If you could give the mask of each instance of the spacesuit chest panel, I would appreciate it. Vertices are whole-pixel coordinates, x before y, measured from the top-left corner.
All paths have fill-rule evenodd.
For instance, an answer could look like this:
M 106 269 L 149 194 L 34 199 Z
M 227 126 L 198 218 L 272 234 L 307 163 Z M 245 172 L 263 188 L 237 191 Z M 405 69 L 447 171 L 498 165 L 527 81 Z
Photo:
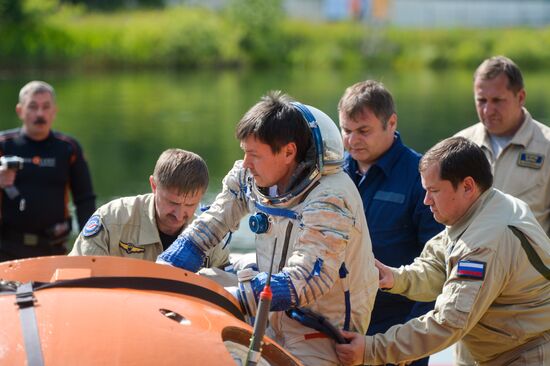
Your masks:
M 273 252 L 273 246 L 276 242 L 275 256 L 272 269 L 273 273 L 277 273 L 285 266 L 288 259 L 292 254 L 294 250 L 294 244 L 301 230 L 300 220 L 300 216 L 296 218 L 290 218 L 281 216 L 269 215 L 269 229 L 266 233 L 260 234 L 256 234 L 255 238 L 255 242 L 258 261 L 258 266 L 260 271 L 268 271 L 271 260 L 271 256 Z M 293 207 L 291 210 L 299 214 L 303 205 L 301 204 Z

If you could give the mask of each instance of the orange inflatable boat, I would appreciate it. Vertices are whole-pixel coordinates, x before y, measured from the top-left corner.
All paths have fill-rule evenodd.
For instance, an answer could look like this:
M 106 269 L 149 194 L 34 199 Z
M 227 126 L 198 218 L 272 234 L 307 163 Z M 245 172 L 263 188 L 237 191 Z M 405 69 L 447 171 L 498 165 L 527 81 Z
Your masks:
M 0 365 L 241 365 L 245 364 L 252 328 L 244 322 L 237 301 L 219 285 L 207 279 L 180 269 L 139 260 L 114 257 L 77 257 L 55 256 L 0 262 Z M 292 366 L 301 364 L 269 338 L 265 337 L 259 365 Z

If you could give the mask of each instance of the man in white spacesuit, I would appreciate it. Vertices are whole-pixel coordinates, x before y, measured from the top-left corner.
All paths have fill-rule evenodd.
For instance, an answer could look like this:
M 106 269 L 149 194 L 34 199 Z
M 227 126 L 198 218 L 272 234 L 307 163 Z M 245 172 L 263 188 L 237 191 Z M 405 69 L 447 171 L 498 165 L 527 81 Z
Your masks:
M 267 334 L 306 365 L 335 365 L 339 363 L 333 348 L 335 340 L 325 333 L 302 324 L 313 321 L 306 315 L 310 312 L 320 315 L 338 329 L 349 329 L 365 333 L 378 286 L 378 275 L 374 262 L 369 235 L 361 199 L 352 181 L 342 170 L 343 146 L 338 128 L 326 114 L 316 108 L 298 103 L 280 92 L 272 92 L 263 98 L 246 113 L 236 127 L 236 135 L 244 152 L 244 160 L 238 160 L 223 181 L 223 190 L 209 209 L 191 224 L 168 249 L 159 256 L 158 261 L 192 271 L 199 271 L 205 251 L 217 244 L 228 232 L 236 230 L 242 217 L 251 213 L 250 228 L 255 234 L 258 273 L 245 270 L 238 273 L 239 285 L 235 292 L 249 316 L 253 316 L 260 293 L 264 287 L 272 261 L 271 289 L 273 294 Z

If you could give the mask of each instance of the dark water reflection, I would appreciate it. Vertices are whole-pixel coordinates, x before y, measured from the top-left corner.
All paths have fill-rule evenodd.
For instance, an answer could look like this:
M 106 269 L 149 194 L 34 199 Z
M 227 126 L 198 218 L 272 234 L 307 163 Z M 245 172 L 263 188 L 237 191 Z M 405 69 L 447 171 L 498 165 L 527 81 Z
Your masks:
M 398 127 L 406 144 L 422 152 L 439 140 L 448 136 L 476 120 L 473 101 L 470 71 L 450 71 L 439 73 L 428 71 L 397 72 L 388 70 L 336 71 L 293 70 L 289 72 L 276 71 L 256 72 L 227 71 L 223 72 L 130 72 L 79 74 L 32 72 L 21 74 L 0 73 L 0 129 L 14 128 L 20 125 L 14 111 L 18 92 L 22 85 L 30 79 L 44 79 L 56 87 L 59 110 L 55 128 L 78 138 L 83 146 L 89 162 L 99 203 L 105 202 L 115 197 L 136 194 L 149 191 L 148 178 L 161 151 L 170 147 L 178 147 L 194 151 L 204 157 L 210 167 L 211 181 L 207 200 L 211 200 L 221 187 L 221 179 L 242 154 L 234 134 L 234 126 L 244 112 L 268 90 L 281 89 L 302 102 L 313 105 L 323 110 L 337 121 L 336 105 L 345 87 L 359 80 L 370 78 L 383 81 L 392 92 L 396 101 L 399 116 Z M 526 73 L 527 107 L 536 119 L 547 124 L 550 120 L 549 91 L 550 73 Z

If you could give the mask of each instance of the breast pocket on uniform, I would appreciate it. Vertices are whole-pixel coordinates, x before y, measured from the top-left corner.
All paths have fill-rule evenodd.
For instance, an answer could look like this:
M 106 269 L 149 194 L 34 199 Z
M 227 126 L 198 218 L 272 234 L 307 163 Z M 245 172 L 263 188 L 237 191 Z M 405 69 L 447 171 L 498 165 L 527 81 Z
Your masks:
M 385 202 L 389 202 L 397 204 L 403 204 L 405 201 L 405 195 L 401 193 L 397 192 L 383 191 L 380 190 L 375 193 L 373 200 L 377 200 Z
M 376 238 L 375 247 L 386 250 L 399 250 L 403 247 L 404 243 L 415 243 L 416 239 L 416 231 L 411 226 L 411 219 L 405 206 L 405 196 L 403 193 L 378 190 L 373 197 L 373 202 L 370 206 L 369 211 L 369 217 L 374 217 L 373 221 L 367 220 L 371 234 Z
M 540 199 L 541 187 L 545 185 L 545 181 L 547 177 L 541 167 L 537 168 L 519 164 L 520 159 L 518 157 L 518 165 L 513 169 L 514 173 L 510 175 L 508 171 L 504 173 L 506 178 L 502 179 L 498 171 L 496 174 L 495 187 L 501 189 L 507 193 L 514 195 L 529 203 L 534 201 L 530 201 L 533 199 Z M 518 177 L 522 177 L 519 180 Z

